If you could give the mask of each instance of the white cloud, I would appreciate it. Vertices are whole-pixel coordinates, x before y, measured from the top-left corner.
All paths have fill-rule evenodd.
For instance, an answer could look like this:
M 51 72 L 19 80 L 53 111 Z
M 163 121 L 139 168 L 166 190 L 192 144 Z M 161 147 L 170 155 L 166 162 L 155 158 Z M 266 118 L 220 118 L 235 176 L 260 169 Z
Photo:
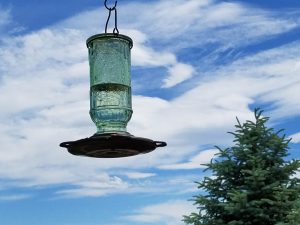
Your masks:
M 132 64 L 135 66 L 150 66 L 154 67 L 159 66 L 164 66 L 176 63 L 176 56 L 173 54 L 169 52 L 157 52 L 155 51 L 151 48 L 145 45 L 145 43 L 148 37 L 144 34 L 140 32 L 136 31 L 127 31 L 129 36 L 133 36 L 134 38 L 134 46 L 132 49 Z
M 120 32 L 132 37 L 135 43 L 132 52 L 133 66 L 146 66 L 151 67 L 162 66 L 168 68 L 173 71 L 184 63 L 177 61 L 176 52 L 183 49 L 190 48 L 197 48 L 198 51 L 205 51 L 210 46 L 215 46 L 206 57 L 201 64 L 207 61 L 214 61 L 218 54 L 230 50 L 243 46 L 263 41 L 273 36 L 287 32 L 299 26 L 297 15 L 291 16 L 289 12 L 283 13 L 275 13 L 252 7 L 240 3 L 220 2 L 209 0 L 178 0 L 174 1 L 140 2 L 133 2 L 122 6 L 122 11 L 119 12 Z M 66 28 L 78 29 L 89 35 L 99 32 L 98 27 L 104 27 L 105 15 L 99 14 L 100 9 L 84 12 L 65 21 L 55 26 L 58 29 Z M 195 69 L 193 65 L 187 64 L 190 69 L 184 69 L 185 73 L 181 75 L 178 73 L 170 72 L 164 80 L 162 87 L 171 87 L 191 77 Z M 123 13 L 130 12 L 130 14 Z
M 152 205 L 147 206 L 139 210 L 134 214 L 126 217 L 127 220 L 143 223 L 151 224 L 172 225 L 181 225 L 185 224 L 182 221 L 183 217 L 181 216 L 189 214 L 194 211 L 195 211 L 195 207 L 193 206 L 191 202 L 180 200 L 172 200 L 174 201 L 170 201 L 163 203 Z
M 289 138 L 292 138 L 291 142 L 294 143 L 299 143 L 300 141 L 300 132 L 296 133 L 290 136 Z
M 30 195 L 22 194 L 9 194 L 7 195 L 0 195 L 0 202 L 3 201 L 18 201 L 27 199 L 31 197 Z
M 245 96 L 249 96 L 263 103 L 274 103 L 275 108 L 272 112 L 272 118 L 275 119 L 281 118 L 287 116 L 298 115 L 299 111 L 299 101 L 296 97 L 299 92 L 299 82 L 300 80 L 298 75 L 300 71 L 300 55 L 298 51 L 300 48 L 300 42 L 295 42 L 290 44 L 284 45 L 278 48 L 270 49 L 254 55 L 237 61 L 231 65 L 216 71 L 220 75 L 224 75 L 229 79 L 231 79 L 230 83 L 235 83 L 235 80 L 238 80 L 240 87 L 236 87 L 233 89 L 239 89 L 242 87 L 244 89 L 239 91 Z
M 190 65 L 181 63 L 178 63 L 173 66 L 169 68 L 169 76 L 164 80 L 164 84 L 163 87 L 168 88 L 172 87 L 192 77 L 193 73 L 195 73 L 195 69 Z
M 198 47 L 207 45 L 209 43 L 221 43 L 227 47 L 231 46 L 247 45 L 254 42 L 258 42 L 277 34 L 286 32 L 298 26 L 297 20 L 288 17 L 289 15 L 285 17 L 282 13 L 273 13 L 236 2 L 221 2 L 210 0 L 192 0 L 188 1 L 182 0 L 174 1 L 163 1 L 151 3 L 135 3 L 129 4 L 123 9 L 131 12 L 130 16 L 126 15 L 120 15 L 120 20 L 125 22 L 124 27 L 128 26 L 143 30 L 152 38 L 163 43 L 168 46 L 173 46 L 187 47 L 196 46 Z M 139 10 L 132 10 L 132 8 L 139 8 Z M 180 42 L 177 42 L 178 37 L 180 37 Z
M 160 166 L 159 168 L 164 169 L 170 170 L 187 169 L 206 168 L 203 164 L 205 164 L 209 163 L 212 158 L 213 158 L 215 154 L 219 152 L 218 150 L 212 149 L 208 149 L 210 150 L 206 150 L 202 151 L 198 154 L 190 159 L 188 162 L 175 164 L 165 165 Z
M 25 29 L 14 22 L 12 16 L 11 9 L 12 8 L 8 7 L 3 8 L 0 4 L 0 41 L 5 37 L 7 37 L 12 34 L 15 34 L 19 32 L 24 30 Z
M 57 184 L 69 184 L 73 186 L 58 193 L 70 196 L 99 196 L 123 192 L 145 192 L 148 186 L 134 183 L 137 177 L 148 174 L 134 174 L 134 170 L 172 165 L 194 168 L 199 161 L 198 157 L 185 161 L 188 156 L 197 155 L 202 145 L 222 145 L 230 143 L 230 135 L 226 136 L 226 131 L 232 130 L 236 114 L 242 120 L 251 118 L 252 114 L 249 109 L 249 104 L 260 102 L 266 103 L 272 101 L 276 102 L 275 110 L 271 112 L 277 118 L 299 114 L 299 101 L 296 97 L 299 89 L 299 53 L 300 46 L 298 42 L 241 59 L 230 65 L 209 70 L 206 74 L 199 74 L 195 68 L 178 60 L 177 51 L 182 48 L 202 47 L 209 42 L 223 44 L 229 40 L 233 43 L 244 44 L 265 38 L 272 34 L 288 31 L 295 26 L 294 22 L 282 17 L 275 20 L 273 15 L 260 10 L 255 18 L 256 9 L 252 9 L 236 3 L 226 4 L 219 4 L 212 1 L 162 1 L 151 3 L 133 3 L 141 5 L 138 12 L 133 11 L 125 20 L 124 31 L 135 39 L 135 45 L 132 53 L 134 66 L 153 67 L 164 67 L 169 69 L 168 76 L 155 78 L 161 81 L 165 80 L 164 87 L 171 87 L 193 76 L 200 79 L 180 96 L 167 101 L 159 97 L 133 96 L 134 114 L 128 130 L 135 135 L 168 141 L 168 147 L 145 155 L 124 159 L 91 159 L 72 156 L 57 146 L 61 141 L 74 140 L 92 135 L 96 131 L 88 115 L 88 73 L 87 50 L 85 44 L 86 35 L 93 34 L 93 24 L 99 11 L 86 12 L 52 27 L 17 37 L 3 38 L 0 48 L 0 124 L 0 155 L 0 178 L 15 181 L 18 186 L 45 186 Z M 124 180 L 113 175 L 120 168 L 128 172 L 128 179 Z M 162 186 L 153 184 L 150 191 L 161 191 Z M 145 182 L 158 177 L 145 177 Z M 216 17 L 210 15 L 218 12 L 222 12 Z M 155 13 L 159 9 L 164 9 Z
M 156 67 L 160 67 L 160 66 L 168 68 L 168 74 L 167 78 L 163 81 L 164 83 L 162 87 L 169 88 L 174 86 L 192 77 L 195 72 L 195 68 L 191 65 L 178 62 L 175 55 L 173 53 L 165 51 L 155 51 L 151 48 L 146 46 L 146 42 L 148 38 L 145 34 L 134 30 L 130 31 L 129 29 L 128 35 L 134 37 L 134 46 L 132 50 L 132 66 Z
M 97 177 L 93 177 L 91 180 L 87 181 L 80 181 L 76 184 L 77 188 L 70 188 L 63 190 L 57 192 L 57 194 L 65 196 L 74 198 L 75 197 L 83 197 L 81 196 L 96 197 L 103 196 L 111 194 L 122 193 L 127 192 L 129 187 L 129 184 L 118 177 L 114 176 L 115 177 L 109 177 L 108 175 L 104 174 L 100 176 L 97 176 L 101 179 L 94 179 Z
M 157 175 L 154 173 L 149 173 L 133 172 L 129 172 L 125 174 L 127 175 L 126 176 L 131 179 L 142 179 L 152 177 Z
M 0 30 L 4 27 L 8 25 L 11 21 L 11 14 L 9 9 L 4 9 L 0 8 Z
M 197 189 L 194 184 L 194 181 L 199 179 L 198 175 L 175 176 L 169 177 L 150 176 L 150 174 L 146 177 L 141 175 L 137 173 L 132 175 L 129 180 L 122 179 L 117 176 L 108 176 L 107 174 L 95 175 L 90 175 L 88 178 L 83 176 L 75 181 L 68 183 L 73 184 L 56 192 L 59 197 L 77 198 L 84 197 L 98 197 L 110 195 L 115 194 L 135 194 L 139 193 L 148 194 L 165 194 L 177 196 L 182 194 L 189 193 L 195 193 Z

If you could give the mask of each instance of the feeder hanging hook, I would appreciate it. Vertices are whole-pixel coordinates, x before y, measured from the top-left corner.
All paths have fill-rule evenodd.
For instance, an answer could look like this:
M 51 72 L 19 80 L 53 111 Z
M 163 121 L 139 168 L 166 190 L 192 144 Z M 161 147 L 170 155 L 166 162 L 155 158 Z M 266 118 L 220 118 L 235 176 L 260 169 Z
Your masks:
M 107 33 L 107 29 L 109 21 L 111 16 L 111 12 L 114 11 L 115 13 L 115 26 L 113 30 L 113 34 L 118 35 L 119 33 L 119 31 L 117 27 L 117 11 L 116 7 L 117 5 L 117 1 L 115 1 L 115 5 L 112 7 L 108 7 L 107 4 L 107 0 L 104 1 L 104 6 L 105 6 L 108 11 L 109 9 L 109 14 L 106 22 L 105 29 L 105 33 Z

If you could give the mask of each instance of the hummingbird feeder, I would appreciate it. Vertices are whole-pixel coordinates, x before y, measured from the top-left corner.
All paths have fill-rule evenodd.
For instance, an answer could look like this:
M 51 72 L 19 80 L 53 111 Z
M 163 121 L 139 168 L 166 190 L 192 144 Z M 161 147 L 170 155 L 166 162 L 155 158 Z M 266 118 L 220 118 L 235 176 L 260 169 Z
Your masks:
M 166 146 L 165 142 L 151 140 L 146 138 L 136 137 L 126 131 L 126 127 L 132 115 L 131 72 L 131 49 L 133 46 L 133 42 L 131 38 L 127 36 L 119 34 L 117 26 L 117 17 L 116 0 L 114 7 L 109 8 L 106 4 L 107 0 L 105 0 L 104 5 L 109 10 L 109 14 L 105 28 L 105 33 L 93 35 L 86 42 L 89 54 L 90 78 L 90 116 L 97 128 L 97 132 L 91 137 L 74 141 L 63 142 L 59 146 L 67 148 L 68 152 L 74 155 L 102 158 L 109 158 L 126 157 L 151 152 L 157 148 Z M 115 27 L 112 33 L 107 33 L 107 27 L 112 11 L 115 11 Z

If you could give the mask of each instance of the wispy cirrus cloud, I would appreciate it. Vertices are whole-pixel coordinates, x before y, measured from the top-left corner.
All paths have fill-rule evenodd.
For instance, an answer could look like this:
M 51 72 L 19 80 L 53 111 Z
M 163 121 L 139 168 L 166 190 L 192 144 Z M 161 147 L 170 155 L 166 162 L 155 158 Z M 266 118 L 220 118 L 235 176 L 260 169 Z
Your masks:
M 23 194 L 10 194 L 6 195 L 0 195 L 0 201 L 18 201 L 27 199 L 32 197 L 31 195 Z
M 129 178 L 134 179 L 143 179 L 155 176 L 157 175 L 154 173 L 150 173 L 134 172 L 128 172 L 124 174 Z
M 1 42 L 4 37 L 10 37 L 8 36 L 21 32 L 19 31 L 23 31 L 24 29 L 23 27 L 15 23 L 12 17 L 11 12 L 12 9 L 10 8 L 3 8 L 0 4 L 0 40 Z
M 93 197 L 99 197 L 111 195 L 138 194 L 150 195 L 157 194 L 162 194 L 174 197 L 176 198 L 177 196 L 188 193 L 192 193 L 196 191 L 196 188 L 193 182 L 199 178 L 196 174 L 192 174 L 183 176 L 178 175 L 159 177 L 161 176 L 151 176 L 149 175 L 146 177 L 136 173 L 136 174 L 124 177 L 121 172 L 120 174 L 116 176 L 110 176 L 102 174 L 103 175 L 93 176 L 85 181 L 82 179 L 77 182 L 70 183 L 69 187 L 65 187 L 55 193 L 59 198 L 70 198 Z M 129 180 L 125 178 L 129 178 Z
M 175 164 L 165 165 L 160 166 L 159 168 L 162 169 L 174 170 L 183 169 L 190 169 L 205 168 L 207 167 L 202 164 L 206 164 L 209 163 L 216 153 L 220 152 L 219 151 L 215 149 L 208 149 L 210 150 L 205 150 L 200 152 L 200 153 L 195 156 L 194 156 L 187 162 Z
M 5 26 L 11 21 L 11 17 L 10 10 L 8 9 L 4 9 L 0 8 L 0 27 L 4 27 Z
M 288 32 L 299 27 L 299 12 L 271 12 L 240 3 L 230 2 L 220 2 L 212 0 L 177 0 L 175 1 L 133 2 L 122 6 L 123 12 L 130 12 L 130 14 L 120 13 L 119 18 L 120 22 L 121 32 L 132 37 L 137 48 L 133 48 L 133 65 L 153 67 L 162 66 L 167 68 L 169 72 L 165 74 L 165 78 L 162 83 L 160 77 L 157 78 L 162 87 L 172 87 L 198 74 L 190 72 L 196 68 L 195 61 L 204 68 L 208 69 L 205 64 L 212 66 L 213 62 L 218 59 L 219 55 L 225 52 L 231 52 L 241 47 L 251 45 L 258 43 Z M 55 27 L 64 28 L 79 29 L 89 35 L 99 32 L 99 27 L 103 27 L 106 20 L 106 14 L 99 14 L 100 9 L 84 12 L 57 25 Z M 199 53 L 197 58 L 190 60 L 193 64 L 183 62 L 177 59 L 176 54 L 183 49 L 190 49 L 195 48 Z M 182 64 L 186 65 L 182 76 L 179 72 L 171 73 Z
M 0 39 L 1 41 L 1 36 L 4 36 L 5 35 L 5 31 L 7 27 L 12 21 L 10 10 L 11 9 L 3 9 L 0 5 L 0 36 L 1 34 Z
M 299 143 L 300 141 L 300 132 L 296 133 L 290 136 L 290 138 L 292 138 L 291 142 L 294 143 Z
M 182 215 L 188 214 L 192 211 L 195 211 L 195 207 L 193 206 L 191 202 L 180 200 L 175 200 L 162 203 L 147 206 L 128 216 L 124 219 L 134 222 L 150 224 L 158 224 L 158 223 L 162 225 L 183 225 L 182 219 Z

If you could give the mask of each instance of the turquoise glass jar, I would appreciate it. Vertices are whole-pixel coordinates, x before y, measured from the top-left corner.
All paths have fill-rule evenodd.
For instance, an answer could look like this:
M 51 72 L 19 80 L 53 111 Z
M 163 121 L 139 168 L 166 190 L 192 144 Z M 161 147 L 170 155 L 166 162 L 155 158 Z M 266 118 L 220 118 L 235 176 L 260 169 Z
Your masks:
M 131 85 L 131 56 L 130 52 L 133 44 L 132 39 L 124 35 L 106 34 L 97 34 L 87 39 L 87 45 L 89 52 L 90 80 L 90 115 L 97 128 L 97 134 L 126 132 L 126 128 L 127 124 L 131 118 L 132 114 Z

